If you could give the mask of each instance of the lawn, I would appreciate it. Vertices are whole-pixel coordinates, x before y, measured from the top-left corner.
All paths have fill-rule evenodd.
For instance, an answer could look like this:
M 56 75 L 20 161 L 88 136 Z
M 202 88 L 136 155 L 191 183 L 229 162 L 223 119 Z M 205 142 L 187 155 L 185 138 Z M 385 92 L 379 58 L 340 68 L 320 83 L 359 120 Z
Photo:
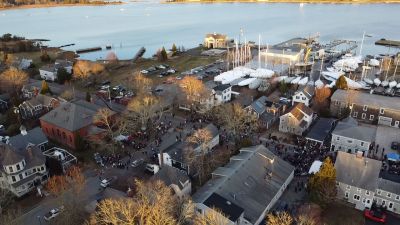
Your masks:
M 322 224 L 331 225 L 363 225 L 365 224 L 365 220 L 361 211 L 349 206 L 342 203 L 334 203 L 330 205 L 323 211 L 321 216 Z

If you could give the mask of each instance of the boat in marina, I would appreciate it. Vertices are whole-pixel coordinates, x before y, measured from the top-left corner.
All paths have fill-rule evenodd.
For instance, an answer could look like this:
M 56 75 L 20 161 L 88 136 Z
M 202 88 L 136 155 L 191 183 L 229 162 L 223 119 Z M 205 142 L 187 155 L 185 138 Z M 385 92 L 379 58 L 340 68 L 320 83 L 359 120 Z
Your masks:
M 376 86 L 378 86 L 382 83 L 380 79 L 379 78 L 375 78 L 374 81 L 373 81 Z

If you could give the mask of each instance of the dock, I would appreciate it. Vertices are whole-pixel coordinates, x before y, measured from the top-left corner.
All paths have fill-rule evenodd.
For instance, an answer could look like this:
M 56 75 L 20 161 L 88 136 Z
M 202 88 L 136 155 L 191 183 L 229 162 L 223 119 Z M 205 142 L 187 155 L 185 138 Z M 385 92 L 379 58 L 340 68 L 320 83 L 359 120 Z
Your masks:
M 94 48 L 90 48 L 80 49 L 76 50 L 76 53 L 84 53 L 97 51 L 101 51 L 103 49 L 100 47 L 92 47 Z
M 400 41 L 391 40 L 381 39 L 377 41 L 376 40 L 375 45 L 379 45 L 389 47 L 395 47 L 400 48 Z

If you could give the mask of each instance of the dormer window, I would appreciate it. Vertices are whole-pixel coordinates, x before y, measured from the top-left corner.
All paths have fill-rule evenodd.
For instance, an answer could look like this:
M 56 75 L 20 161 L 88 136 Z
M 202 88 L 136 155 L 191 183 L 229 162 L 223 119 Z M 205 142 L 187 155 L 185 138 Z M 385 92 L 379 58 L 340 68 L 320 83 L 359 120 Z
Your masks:
M 369 106 L 365 105 L 363 107 L 363 111 L 367 111 L 368 107 Z
M 19 171 L 21 169 L 19 164 L 16 165 L 17 171 Z
M 384 109 L 382 107 L 380 110 L 380 114 L 384 114 Z
M 9 172 L 12 173 L 13 171 L 13 167 L 11 166 L 9 166 Z

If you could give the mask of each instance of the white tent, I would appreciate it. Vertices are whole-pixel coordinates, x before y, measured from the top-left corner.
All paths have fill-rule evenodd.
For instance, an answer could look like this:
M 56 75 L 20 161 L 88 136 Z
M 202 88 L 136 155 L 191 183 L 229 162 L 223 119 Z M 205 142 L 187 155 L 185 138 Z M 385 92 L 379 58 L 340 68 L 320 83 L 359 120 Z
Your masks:
M 295 78 L 295 79 L 291 81 L 291 84 L 298 84 L 298 83 L 301 79 L 301 77 L 299 77 Z
M 318 160 L 317 160 L 313 162 L 310 168 L 308 173 L 310 174 L 314 174 L 317 173 L 320 169 L 322 165 L 322 162 Z
M 259 68 L 254 71 L 250 73 L 251 78 L 252 77 L 261 78 L 270 78 L 274 75 L 274 71 L 266 69 L 260 68 Z
M 372 66 L 376 67 L 380 65 L 380 61 L 376 59 L 372 59 L 369 61 L 369 65 Z
M 254 81 L 258 79 L 256 78 L 249 78 L 247 79 L 246 79 L 238 83 L 238 86 L 246 86 L 253 82 Z
M 300 85 L 306 85 L 308 81 L 308 77 L 305 77 L 301 79 L 298 83 Z

